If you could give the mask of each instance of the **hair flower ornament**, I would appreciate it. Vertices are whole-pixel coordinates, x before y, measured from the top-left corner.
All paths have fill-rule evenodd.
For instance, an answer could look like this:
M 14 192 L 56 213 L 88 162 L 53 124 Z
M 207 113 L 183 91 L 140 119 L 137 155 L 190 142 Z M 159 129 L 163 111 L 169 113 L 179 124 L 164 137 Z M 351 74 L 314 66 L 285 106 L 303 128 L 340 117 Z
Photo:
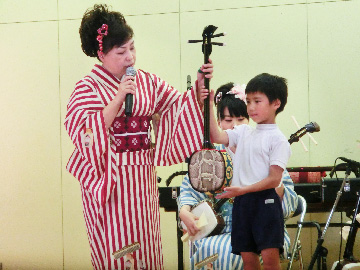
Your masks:
M 245 102 L 246 105 L 246 96 L 245 92 L 246 86 L 245 84 L 241 85 L 237 84 L 234 84 L 230 91 L 226 92 L 225 95 L 234 95 L 234 97 L 239 99 Z M 215 104 L 217 104 L 222 100 L 223 96 L 223 92 L 220 92 L 216 95 L 215 100 Z
M 219 92 L 216 96 L 215 100 L 215 104 L 217 104 L 221 101 L 222 97 L 222 92 Z
M 99 50 L 102 54 L 103 50 L 103 46 L 102 45 L 103 41 L 103 37 L 108 35 L 108 26 L 107 24 L 103 24 L 102 27 L 97 30 L 98 34 L 97 38 L 96 38 L 99 43 Z
M 246 86 L 245 84 L 241 85 L 237 84 L 234 84 L 234 85 L 230 91 L 225 94 L 234 94 L 236 98 L 238 98 L 244 101 L 246 105 L 246 96 L 245 92 Z

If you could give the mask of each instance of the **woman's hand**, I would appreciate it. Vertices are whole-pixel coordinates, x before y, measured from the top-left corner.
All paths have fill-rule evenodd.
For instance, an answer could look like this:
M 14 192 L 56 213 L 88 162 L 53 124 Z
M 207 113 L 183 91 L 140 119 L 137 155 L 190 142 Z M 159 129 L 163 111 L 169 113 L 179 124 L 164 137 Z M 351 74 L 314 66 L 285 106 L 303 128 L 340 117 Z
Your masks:
M 105 124 L 106 130 L 108 130 L 111 126 L 120 108 L 125 100 L 127 94 L 133 94 L 133 96 L 136 92 L 136 84 L 134 81 L 135 78 L 131 76 L 125 76 L 124 78 L 119 85 L 118 90 L 114 99 L 103 109 L 103 113 Z
M 127 94 L 131 94 L 135 95 L 136 91 L 136 88 L 135 77 L 131 76 L 125 76 L 124 78 L 119 85 L 117 94 L 116 95 L 115 100 L 116 98 L 119 103 L 119 106 L 121 106 L 125 100 Z
M 281 183 L 281 185 L 279 187 L 275 188 L 276 193 L 277 193 L 281 200 L 283 199 L 284 193 L 285 188 L 283 183 Z
M 196 233 L 200 231 L 200 229 L 196 226 L 196 222 L 199 218 L 190 212 L 190 206 L 186 205 L 180 209 L 179 216 L 182 221 L 183 221 L 187 228 L 187 231 L 190 236 L 194 236 Z

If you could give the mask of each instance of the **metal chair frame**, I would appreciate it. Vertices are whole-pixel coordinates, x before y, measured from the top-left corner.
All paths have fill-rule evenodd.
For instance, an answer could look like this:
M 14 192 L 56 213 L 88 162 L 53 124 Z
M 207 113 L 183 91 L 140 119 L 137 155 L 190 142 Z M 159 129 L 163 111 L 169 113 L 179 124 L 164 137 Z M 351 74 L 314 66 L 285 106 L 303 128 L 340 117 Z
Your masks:
M 293 216 L 293 217 L 300 216 L 297 223 L 298 224 L 294 242 L 293 243 L 290 256 L 288 265 L 287 270 L 291 270 L 294 260 L 297 259 L 300 261 L 300 269 L 304 269 L 303 261 L 302 256 L 301 250 L 300 235 L 303 226 L 304 218 L 306 213 L 307 207 L 307 203 L 305 199 L 300 195 L 298 195 L 298 203 L 297 208 Z

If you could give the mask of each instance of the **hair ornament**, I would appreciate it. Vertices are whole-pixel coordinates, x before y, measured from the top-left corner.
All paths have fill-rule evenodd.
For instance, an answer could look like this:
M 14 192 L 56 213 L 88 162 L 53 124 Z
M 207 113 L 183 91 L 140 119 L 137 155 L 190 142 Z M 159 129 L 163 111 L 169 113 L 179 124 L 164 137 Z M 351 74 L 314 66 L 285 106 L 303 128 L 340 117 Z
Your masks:
M 97 31 L 98 33 L 97 40 L 99 43 L 99 50 L 102 54 L 103 50 L 103 46 L 102 45 L 103 41 L 103 37 L 108 35 L 108 26 L 107 24 L 103 24 Z
M 246 86 L 245 84 L 241 85 L 237 84 L 234 84 L 234 85 L 230 91 L 225 94 L 234 94 L 236 98 L 238 98 L 246 103 L 246 97 L 245 90 Z
M 222 97 L 222 92 L 220 92 L 216 95 L 215 104 L 217 104 L 221 101 Z
M 230 91 L 229 91 L 224 95 L 233 94 L 235 98 L 238 98 L 246 103 L 246 97 L 245 90 L 246 86 L 245 84 L 241 85 L 237 84 L 234 84 Z M 215 102 L 217 105 L 221 100 L 223 96 L 223 94 L 224 93 L 220 92 L 216 95 Z

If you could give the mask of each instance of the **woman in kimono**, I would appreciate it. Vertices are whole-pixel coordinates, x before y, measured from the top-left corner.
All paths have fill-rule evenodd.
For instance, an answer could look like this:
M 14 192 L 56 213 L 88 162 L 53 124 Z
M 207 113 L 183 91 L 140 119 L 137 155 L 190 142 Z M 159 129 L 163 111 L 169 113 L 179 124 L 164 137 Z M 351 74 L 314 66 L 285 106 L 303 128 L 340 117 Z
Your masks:
M 110 11 L 106 5 L 96 5 L 84 14 L 79 31 L 83 50 L 86 55 L 97 58 L 101 63 L 95 65 L 89 74 L 77 83 L 68 103 L 65 127 L 75 147 L 74 151 L 67 165 L 67 170 L 79 180 L 82 194 L 83 210 L 91 252 L 93 269 L 125 269 L 124 257 L 115 260 L 112 253 L 138 242 L 141 248 L 133 253 L 134 269 L 163 269 L 163 261 L 160 234 L 159 210 L 157 180 L 155 165 L 170 165 L 181 162 L 195 150 L 201 149 L 202 125 L 201 109 L 198 102 L 204 99 L 202 84 L 205 76 L 211 79 L 213 67 L 211 62 L 201 67 L 197 75 L 197 86 L 182 94 L 154 74 L 138 69 L 136 76 L 127 74 L 126 69 L 135 65 L 136 53 L 133 37 L 133 31 L 121 13 Z M 161 114 L 157 131 L 157 142 L 154 150 L 151 143 L 151 127 L 150 122 L 153 116 Z M 133 95 L 132 116 L 125 116 L 125 98 L 127 94 Z
M 193 242 L 190 248 L 190 265 L 191 269 L 195 269 L 195 264 L 214 254 L 218 253 L 218 259 L 213 262 L 213 269 L 223 270 L 236 269 L 243 269 L 243 263 L 240 255 L 231 254 L 232 205 L 233 201 L 232 198 L 222 205 L 220 210 L 225 222 L 225 226 L 219 235 L 212 236 L 197 240 Z M 235 125 L 248 124 L 249 120 L 245 100 L 245 86 L 235 85 L 231 82 L 218 88 L 214 98 L 217 109 L 218 124 L 223 130 L 228 129 L 232 129 Z M 180 196 L 178 197 L 179 215 L 180 219 L 184 222 L 188 230 L 189 235 L 195 235 L 199 230 L 195 225 L 198 218 L 191 213 L 191 207 L 204 200 L 209 200 L 219 201 L 210 193 L 200 193 L 193 189 L 190 183 L 188 176 L 185 176 L 180 189 Z M 294 185 L 287 171 L 285 169 L 282 178 L 282 185 L 276 189 L 276 190 L 282 201 L 283 214 L 285 219 L 292 216 L 297 206 L 297 195 L 294 190 Z M 230 186 L 232 175 L 232 166 L 231 157 L 227 161 L 227 174 L 224 186 Z M 290 246 L 290 239 L 285 226 L 284 255 L 288 253 Z M 217 150 L 226 150 L 227 154 L 231 156 L 235 153 L 235 149 L 227 148 L 223 145 L 218 145 Z M 219 193 L 224 192 L 221 189 Z

